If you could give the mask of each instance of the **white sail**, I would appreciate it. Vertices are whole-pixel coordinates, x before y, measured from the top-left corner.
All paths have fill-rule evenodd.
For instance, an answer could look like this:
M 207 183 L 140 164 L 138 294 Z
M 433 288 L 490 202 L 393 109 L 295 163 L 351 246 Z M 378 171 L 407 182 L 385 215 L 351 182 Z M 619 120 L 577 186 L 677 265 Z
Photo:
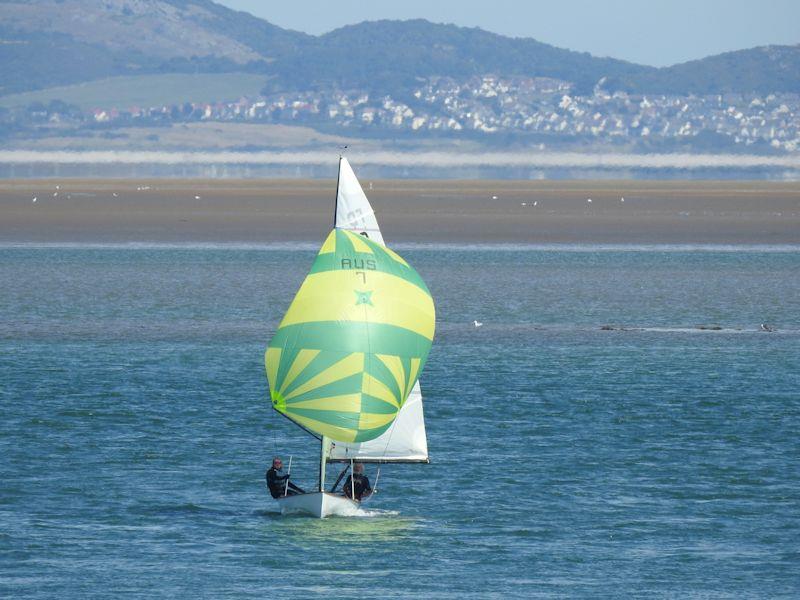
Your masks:
M 328 460 L 335 461 L 354 459 L 363 462 L 429 462 L 420 383 L 417 382 L 392 425 L 382 436 L 368 442 L 349 444 L 338 442 L 332 445 Z M 360 184 L 346 158 L 342 157 L 340 161 L 335 222 L 335 227 L 366 235 L 372 240 L 385 245 L 375 214 Z
M 379 437 L 367 442 L 350 444 L 338 442 L 332 443 L 329 457 L 329 461 L 347 461 L 351 459 L 362 462 L 429 462 L 421 391 L 418 381 L 391 427 Z
M 373 210 L 360 184 L 346 158 L 342 157 L 340 161 L 336 207 L 335 228 L 350 230 L 360 234 L 365 234 L 372 240 L 385 245 Z

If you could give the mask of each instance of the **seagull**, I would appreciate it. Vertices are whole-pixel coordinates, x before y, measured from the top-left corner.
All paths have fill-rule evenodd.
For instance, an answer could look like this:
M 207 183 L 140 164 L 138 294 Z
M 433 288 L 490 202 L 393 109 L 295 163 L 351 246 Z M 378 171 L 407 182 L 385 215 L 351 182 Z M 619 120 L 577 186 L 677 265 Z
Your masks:
M 199 200 L 201 197 L 199 195 L 195 195 L 194 198 L 194 199 Z
M 32 203 L 36 203 L 37 201 L 37 197 L 33 197 L 32 199 Z
M 533 204 L 534 207 L 538 205 L 538 201 L 535 201 Z
M 625 201 L 624 197 L 621 197 L 620 199 L 621 203 L 624 203 Z
M 483 324 L 483 323 L 476 320 L 474 320 L 473 323 L 475 328 L 478 328 L 482 326 Z
M 113 197 L 118 197 L 118 194 L 115 192 L 113 192 Z
M 54 192 L 53 195 L 53 197 L 57 197 L 58 196 L 58 192 Z
M 494 195 L 492 196 L 492 200 L 497 200 L 498 198 L 498 196 Z
M 762 323 L 760 326 L 761 330 L 767 332 L 774 332 L 774 328 L 766 324 Z
M 592 203 L 592 199 L 590 198 L 588 198 L 587 201 L 587 203 Z
M 523 202 L 522 201 L 521 206 L 525 207 L 523 206 L 527 206 L 527 203 Z

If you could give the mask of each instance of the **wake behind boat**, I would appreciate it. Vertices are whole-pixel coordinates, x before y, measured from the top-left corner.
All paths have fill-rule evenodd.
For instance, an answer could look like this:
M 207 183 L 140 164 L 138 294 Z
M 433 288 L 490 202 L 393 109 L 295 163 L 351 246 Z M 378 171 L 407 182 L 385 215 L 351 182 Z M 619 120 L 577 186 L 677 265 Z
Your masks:
M 290 495 L 287 491 L 276 499 L 283 513 L 300 512 L 322 518 L 331 515 L 358 515 L 361 502 L 336 492 L 344 470 L 329 491 L 325 489 L 326 469 L 329 462 L 356 463 L 428 463 L 428 454 L 419 377 L 431 348 L 435 325 L 435 308 L 429 291 L 418 273 L 401 257 L 385 245 L 375 214 L 346 158 L 340 156 L 334 227 L 322 246 L 311 269 L 268 346 L 265 359 L 273 408 L 320 441 L 320 461 L 317 491 Z

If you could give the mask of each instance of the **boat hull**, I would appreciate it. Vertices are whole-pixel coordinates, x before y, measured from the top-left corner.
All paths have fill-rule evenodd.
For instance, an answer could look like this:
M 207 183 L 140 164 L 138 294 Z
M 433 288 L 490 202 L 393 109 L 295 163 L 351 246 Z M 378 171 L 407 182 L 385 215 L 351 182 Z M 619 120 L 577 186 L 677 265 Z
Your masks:
M 355 516 L 361 513 L 359 503 L 343 496 L 326 492 L 310 492 L 276 499 L 281 509 L 282 514 L 307 514 L 319 518 L 324 518 L 330 516 Z

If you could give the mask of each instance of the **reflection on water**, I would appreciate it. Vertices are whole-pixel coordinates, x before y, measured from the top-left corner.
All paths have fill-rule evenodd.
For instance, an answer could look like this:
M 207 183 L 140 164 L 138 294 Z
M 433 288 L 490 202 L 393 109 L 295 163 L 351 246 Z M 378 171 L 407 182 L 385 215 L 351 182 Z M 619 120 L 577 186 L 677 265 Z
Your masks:
M 347 544 L 356 541 L 360 543 L 394 542 L 411 537 L 421 527 L 419 518 L 403 516 L 397 511 L 373 509 L 361 510 L 362 514 L 345 517 L 333 516 L 322 519 L 296 513 L 283 515 L 278 512 L 261 511 L 258 515 L 268 520 L 269 526 L 263 529 L 264 533 L 269 536 L 280 535 L 282 539 L 296 543 L 310 543 L 323 542 L 327 544 Z

